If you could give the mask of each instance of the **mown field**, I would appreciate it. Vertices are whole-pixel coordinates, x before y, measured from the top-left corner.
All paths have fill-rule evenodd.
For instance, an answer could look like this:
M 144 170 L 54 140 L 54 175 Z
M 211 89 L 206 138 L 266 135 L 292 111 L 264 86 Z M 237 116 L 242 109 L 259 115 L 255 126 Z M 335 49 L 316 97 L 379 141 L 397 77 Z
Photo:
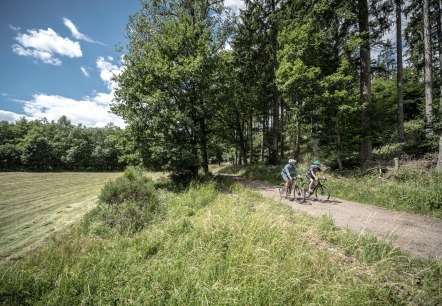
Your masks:
M 48 238 L 61 231 L 82 218 L 85 213 L 95 206 L 97 197 L 105 182 L 122 175 L 119 173 L 90 173 L 86 172 L 76 173 L 67 172 L 51 173 L 6 172 L 0 174 L 0 261 L 19 258 L 29 251 L 47 242 Z

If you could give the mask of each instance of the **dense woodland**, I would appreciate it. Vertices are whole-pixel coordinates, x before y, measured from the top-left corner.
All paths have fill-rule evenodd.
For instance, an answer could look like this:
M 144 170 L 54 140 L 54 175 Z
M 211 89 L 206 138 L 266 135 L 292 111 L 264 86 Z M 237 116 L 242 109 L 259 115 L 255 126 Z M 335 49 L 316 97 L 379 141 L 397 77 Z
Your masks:
M 149 169 L 169 171 L 187 177 L 195 177 L 201 169 L 207 174 L 209 163 L 227 161 L 237 164 L 265 163 L 274 165 L 281 164 L 290 156 L 305 162 L 318 158 L 334 169 L 350 168 L 379 160 L 403 156 L 421 157 L 429 154 L 436 159 L 439 151 L 438 167 L 442 168 L 442 94 L 442 53 L 441 2 L 437 0 L 371 0 L 308 0 L 245 0 L 245 8 L 237 15 L 225 8 L 222 0 L 154 0 L 141 2 L 141 11 L 131 16 L 127 26 L 128 45 L 123 49 L 125 70 L 115 78 L 118 84 L 111 110 L 124 118 L 128 126 L 123 130 L 110 126 L 99 130 L 71 125 L 65 117 L 56 123 L 20 121 L 12 124 L 1 123 L 0 159 L 5 167 L 39 168 L 38 163 L 51 159 L 51 168 L 82 169 L 115 169 L 130 164 L 142 164 Z M 31 155 L 41 147 L 55 154 Z
M 102 171 L 119 170 L 129 164 L 137 163 L 137 156 L 131 148 L 130 137 L 126 135 L 127 131 L 110 124 L 103 128 L 90 128 L 80 125 L 74 126 L 64 115 L 56 122 L 49 122 L 45 119 L 41 120 L 28 121 L 24 118 L 14 123 L 9 123 L 5 121 L 0 122 L 0 154 L 1 170 L 18 170 L 22 169 L 36 171 L 59 170 L 98 170 Z

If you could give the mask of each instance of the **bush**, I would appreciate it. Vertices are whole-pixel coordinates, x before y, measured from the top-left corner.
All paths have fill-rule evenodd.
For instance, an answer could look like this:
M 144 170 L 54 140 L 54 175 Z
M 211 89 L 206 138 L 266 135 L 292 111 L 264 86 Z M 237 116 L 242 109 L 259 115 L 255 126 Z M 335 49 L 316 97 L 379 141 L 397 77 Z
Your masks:
M 116 231 L 121 234 L 131 234 L 139 231 L 143 229 L 152 222 L 159 215 L 160 209 L 160 202 L 153 181 L 149 178 L 144 176 L 140 169 L 132 167 L 127 167 L 124 172 L 124 176 L 116 179 L 105 184 L 99 197 L 100 205 L 89 213 L 85 219 L 83 225 L 83 230 L 102 236 L 109 236 Z
M 122 176 L 113 181 L 107 182 L 101 191 L 99 198 L 99 202 L 111 205 L 117 205 L 126 201 L 152 203 L 157 202 L 156 190 L 152 181 L 150 178 L 143 176 L 141 170 L 131 167 L 125 169 L 123 178 Z
M 160 211 L 160 207 L 158 204 L 154 205 L 143 205 L 142 203 L 130 202 L 125 202 L 120 205 L 114 206 L 100 205 L 88 214 L 83 221 L 83 232 L 94 234 L 104 238 L 112 238 L 116 232 L 122 235 L 131 235 L 144 229 L 156 220 Z

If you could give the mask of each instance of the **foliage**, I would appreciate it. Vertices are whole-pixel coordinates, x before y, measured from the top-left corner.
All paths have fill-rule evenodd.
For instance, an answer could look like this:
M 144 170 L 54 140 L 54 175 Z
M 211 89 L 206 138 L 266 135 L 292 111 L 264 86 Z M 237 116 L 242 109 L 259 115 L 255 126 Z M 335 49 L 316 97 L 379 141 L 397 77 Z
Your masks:
M 57 122 L 49 122 L 43 120 L 28 121 L 24 118 L 14 123 L 9 123 L 5 121 L 0 121 L 0 135 L 4 138 L 0 138 L 0 170 L 7 170 L 79 170 L 96 170 L 105 171 L 122 169 L 126 165 L 139 165 L 139 158 L 137 159 L 137 151 L 125 131 L 110 124 L 103 128 L 87 128 L 80 125 L 74 127 L 66 117 L 62 116 Z
M 219 49 L 223 46 L 229 34 L 230 22 L 228 15 L 221 16 L 225 11 L 221 2 L 193 1 L 154 1 L 143 3 L 143 9 L 131 17 L 128 27 L 129 46 L 125 58 L 126 68 L 117 79 L 119 86 L 116 92 L 116 101 L 112 107 L 113 111 L 125 118 L 141 149 L 143 164 L 149 168 L 172 172 L 175 178 L 196 178 L 200 166 L 207 173 L 209 159 L 207 151 L 208 139 L 210 134 L 209 127 L 221 101 L 217 101 L 216 90 L 219 85 L 215 83 Z
M 94 233 L 103 237 L 108 237 L 117 233 L 123 235 L 129 235 L 144 229 L 161 215 L 162 209 L 159 197 L 152 179 L 144 175 L 142 169 L 133 167 L 127 167 L 124 172 L 124 176 L 108 182 L 103 187 L 99 196 L 99 201 L 100 205 L 89 214 L 85 218 L 83 227 L 86 232 Z
M 0 144 L 0 156 L 1 168 L 6 169 L 16 169 L 20 167 L 21 163 L 21 151 L 16 145 L 8 143 L 4 144 Z
M 144 205 L 148 206 L 156 204 L 158 200 L 152 180 L 145 176 L 141 171 L 131 167 L 125 169 L 124 176 L 120 177 L 115 180 L 107 182 L 104 186 L 99 196 L 99 201 L 104 204 L 107 204 L 111 206 L 117 206 L 127 201 L 132 202 L 140 202 Z

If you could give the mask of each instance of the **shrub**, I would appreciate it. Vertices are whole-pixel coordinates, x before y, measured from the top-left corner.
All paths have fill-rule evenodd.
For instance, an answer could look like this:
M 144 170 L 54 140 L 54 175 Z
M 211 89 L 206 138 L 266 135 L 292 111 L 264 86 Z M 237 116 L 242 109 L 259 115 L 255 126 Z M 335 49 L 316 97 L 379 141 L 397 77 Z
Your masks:
M 124 176 L 118 178 L 105 184 L 99 197 L 100 205 L 88 214 L 83 223 L 83 229 L 87 232 L 92 232 L 101 236 L 109 236 L 116 231 L 121 234 L 131 234 L 139 231 L 143 229 L 152 222 L 160 214 L 160 202 L 153 181 L 149 178 L 144 176 L 140 169 L 132 167 L 127 167 L 124 172 Z
M 99 197 L 99 202 L 111 205 L 117 205 L 127 201 L 151 203 L 157 202 L 156 190 L 152 181 L 150 178 L 143 176 L 142 172 L 135 168 L 129 167 L 124 172 L 124 176 L 116 179 L 105 184 Z
M 143 205 L 142 203 L 130 202 L 125 202 L 120 205 L 114 206 L 100 205 L 88 214 L 83 221 L 83 232 L 94 234 L 104 238 L 112 238 L 116 232 L 122 235 L 131 235 L 144 229 L 158 218 L 160 210 L 160 205 Z

